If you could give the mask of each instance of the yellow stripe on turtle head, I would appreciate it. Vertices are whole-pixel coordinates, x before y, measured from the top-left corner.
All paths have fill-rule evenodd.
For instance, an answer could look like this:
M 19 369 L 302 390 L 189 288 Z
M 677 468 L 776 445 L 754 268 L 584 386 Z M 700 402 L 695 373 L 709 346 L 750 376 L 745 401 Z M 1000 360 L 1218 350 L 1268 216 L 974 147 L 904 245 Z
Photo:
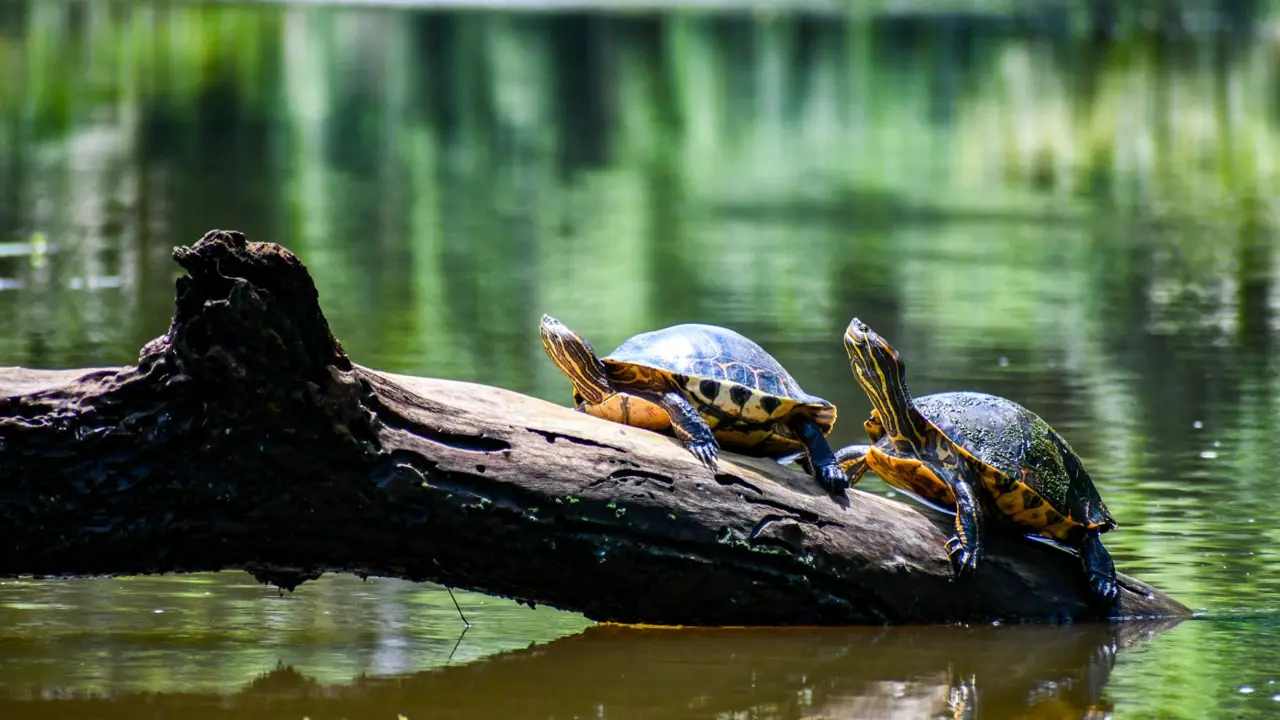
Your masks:
M 543 346 L 550 359 L 571 382 L 575 390 L 589 406 L 600 404 L 615 392 L 611 386 L 607 371 L 588 341 L 551 316 L 543 314 L 540 325 L 540 332 Z
M 911 400 L 904 381 L 905 368 L 900 355 L 892 346 L 858 318 L 854 318 L 846 329 L 843 340 L 854 376 L 875 409 L 883 429 L 895 445 L 907 445 L 918 452 L 924 447 L 926 439 L 911 414 Z

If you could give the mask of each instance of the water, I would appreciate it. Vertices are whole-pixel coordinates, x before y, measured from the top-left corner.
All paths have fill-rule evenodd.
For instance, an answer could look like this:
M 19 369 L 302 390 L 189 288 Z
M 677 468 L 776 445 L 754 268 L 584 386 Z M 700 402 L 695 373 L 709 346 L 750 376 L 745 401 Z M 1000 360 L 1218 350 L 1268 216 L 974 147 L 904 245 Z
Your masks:
M 1280 389 L 1276 221 L 1280 12 L 1269 3 L 1189 4 L 1184 13 L 1121 13 L 1095 33 L 1089 11 L 904 11 L 844 18 L 776 13 L 515 14 L 230 4 L 27 2 L 0 3 L 0 364 L 59 367 L 125 364 L 168 325 L 176 267 L 168 253 L 219 226 L 287 245 L 309 265 L 334 331 L 357 362 L 390 371 L 480 381 L 567 404 L 568 388 L 537 343 L 537 317 L 550 312 L 608 350 L 633 333 L 687 320 L 728 325 L 763 343 L 810 390 L 841 406 L 834 442 L 858 442 L 868 404 L 851 378 L 839 335 L 855 313 L 902 349 L 914 393 L 966 388 L 1008 395 L 1047 417 L 1087 460 L 1121 528 L 1106 538 L 1119 566 L 1201 611 L 1201 618 L 1169 625 L 802 630 L 660 631 L 594 626 L 578 615 L 459 592 L 469 631 L 441 587 L 327 576 L 282 597 L 243 574 L 0 583 L 0 717 L 598 717 L 950 717 L 959 705 L 981 717 L 1280 717 L 1280 503 L 1276 491 Z M 870 476 L 862 489 L 891 493 Z

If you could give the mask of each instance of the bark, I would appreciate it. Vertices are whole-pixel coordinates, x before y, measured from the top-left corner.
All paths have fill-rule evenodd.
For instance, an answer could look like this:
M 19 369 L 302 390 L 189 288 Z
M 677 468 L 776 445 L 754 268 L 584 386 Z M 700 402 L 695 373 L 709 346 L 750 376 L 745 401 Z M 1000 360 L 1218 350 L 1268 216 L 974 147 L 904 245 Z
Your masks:
M 214 231 L 173 257 L 188 273 L 177 281 L 176 311 L 168 332 L 144 346 L 137 366 L 80 371 L 0 369 L 0 575 L 77 576 L 243 569 L 289 590 L 328 571 L 429 581 L 571 610 L 605 621 L 697 625 L 815 625 L 1188 615 L 1188 609 L 1142 582 L 1123 576 L 1120 605 L 1109 609 L 1088 601 L 1076 558 L 1055 548 L 989 532 L 987 556 L 973 582 L 954 582 L 943 549 L 951 518 L 931 510 L 857 491 L 833 499 L 796 468 L 724 452 L 718 474 L 704 468 L 672 438 L 599 420 L 557 405 L 491 386 L 388 374 L 353 364 L 331 333 L 304 264 L 281 246 L 246 241 L 239 233 Z

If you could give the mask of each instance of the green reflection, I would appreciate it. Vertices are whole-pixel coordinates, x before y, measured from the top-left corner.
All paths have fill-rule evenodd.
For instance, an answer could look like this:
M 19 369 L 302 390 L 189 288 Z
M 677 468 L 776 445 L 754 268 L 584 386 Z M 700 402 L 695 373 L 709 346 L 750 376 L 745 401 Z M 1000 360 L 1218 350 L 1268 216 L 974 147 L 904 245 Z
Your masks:
M 362 674 L 403 674 L 469 661 L 577 632 L 590 624 L 580 616 L 545 608 L 533 609 L 483 595 L 454 591 L 471 627 L 465 627 L 446 591 L 439 586 L 394 580 L 327 576 L 283 596 L 241 572 L 136 578 L 0 582 L 0 687 L 15 697 L 43 687 L 78 693 L 220 693 L 238 690 L 278 663 L 305 668 L 311 681 L 341 685 Z

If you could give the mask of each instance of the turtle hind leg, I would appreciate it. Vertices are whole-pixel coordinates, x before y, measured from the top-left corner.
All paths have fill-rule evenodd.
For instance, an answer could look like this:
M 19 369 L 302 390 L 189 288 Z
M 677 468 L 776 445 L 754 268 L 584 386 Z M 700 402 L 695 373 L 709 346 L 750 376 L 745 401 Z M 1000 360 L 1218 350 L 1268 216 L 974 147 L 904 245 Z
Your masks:
M 672 431 L 690 452 L 704 465 L 713 471 L 717 471 L 718 444 L 710 428 L 689 401 L 677 391 L 671 390 L 661 393 L 644 393 L 645 397 L 664 409 L 670 416 Z
M 1085 539 L 1079 549 L 1080 556 L 1090 588 L 1099 597 L 1109 602 L 1114 601 L 1118 594 L 1118 585 L 1114 563 L 1109 553 L 1103 545 L 1099 536 L 1091 533 Z
M 548 356 L 561 372 L 568 377 L 575 391 L 588 405 L 599 405 L 616 392 L 610 383 L 608 371 L 588 341 L 551 316 L 543 315 L 540 324 L 540 333 L 543 346 Z
M 957 578 L 967 578 L 973 575 L 983 554 L 984 546 L 980 509 L 976 495 L 972 487 L 961 478 L 951 472 L 941 476 L 947 479 L 956 499 L 955 518 L 956 535 L 948 539 L 945 548 Z
M 849 485 L 848 478 L 837 462 L 835 454 L 831 450 L 819 426 L 808 415 L 802 415 L 791 421 L 790 425 L 806 448 L 807 471 L 811 473 L 823 488 L 831 492 L 843 492 Z

